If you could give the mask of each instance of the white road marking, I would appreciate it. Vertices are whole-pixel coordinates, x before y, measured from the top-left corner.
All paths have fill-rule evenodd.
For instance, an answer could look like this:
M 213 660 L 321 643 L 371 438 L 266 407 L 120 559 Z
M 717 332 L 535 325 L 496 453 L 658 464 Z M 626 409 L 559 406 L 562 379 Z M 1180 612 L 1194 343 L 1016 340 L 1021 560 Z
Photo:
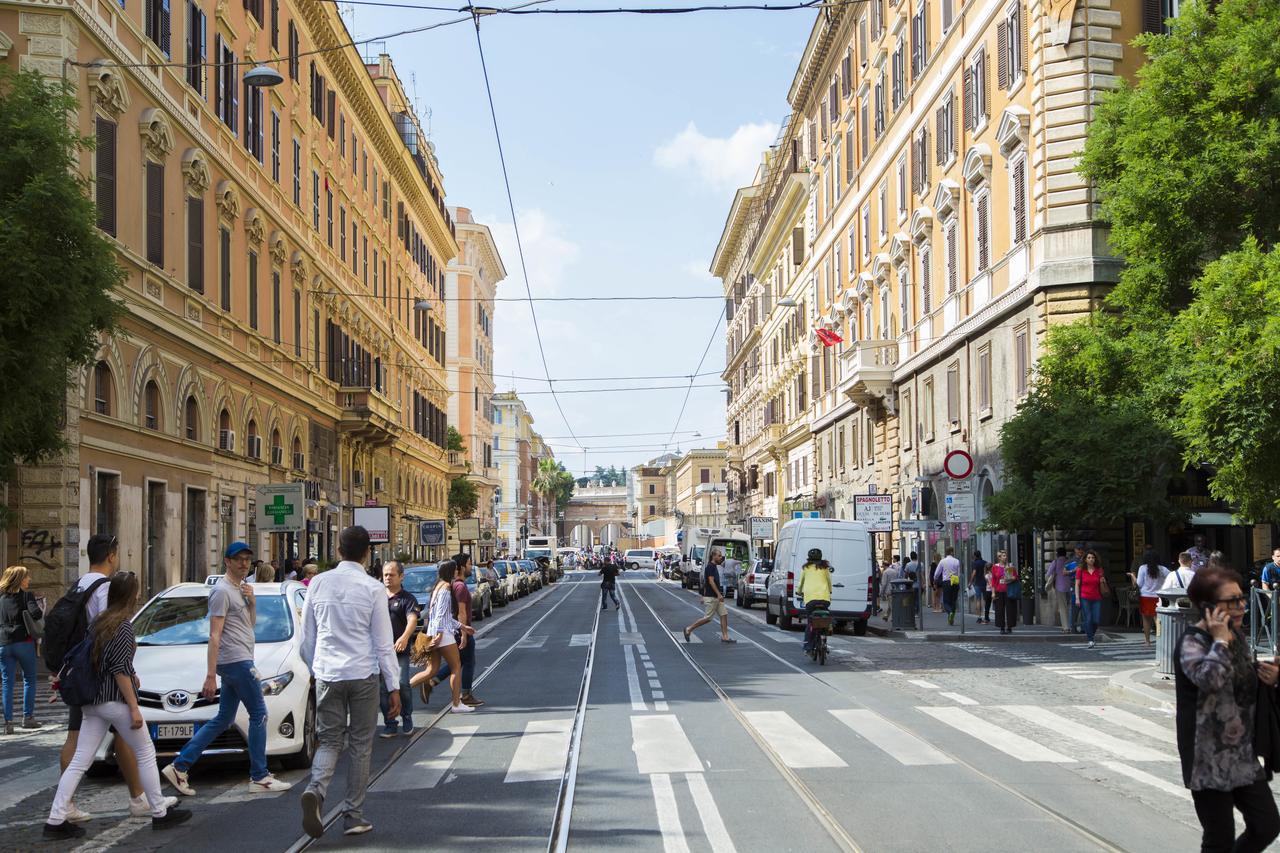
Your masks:
M 572 635 L 569 643 L 570 647 L 585 646 L 590 645 L 591 638 L 591 634 L 576 634 Z
M 483 649 L 487 648 L 497 642 L 498 642 L 498 638 L 494 637 L 487 637 L 474 640 L 475 646 L 477 650 Z
M 1080 705 L 1077 709 L 1118 725 L 1126 730 L 1137 732 L 1171 745 L 1176 745 L 1176 731 L 1170 726 L 1162 725 L 1124 710 L 1110 706 L 1096 706 Z
M 871 710 L 853 709 L 829 711 L 833 716 L 874 745 L 904 765 L 912 766 L 948 764 L 955 763 L 952 759 L 915 735 L 910 733 Z
M 549 637 L 543 635 L 541 636 L 533 636 L 525 637 L 517 643 L 517 648 L 542 648 Z
M 1100 765 L 1115 772 L 1148 785 L 1164 793 L 1186 801 L 1191 801 L 1190 792 L 1185 788 L 1118 761 L 1100 761 Z
M 1120 758 L 1135 761 L 1174 761 L 1177 757 L 1106 734 L 1098 729 L 1067 718 L 1039 706 L 1027 705 L 997 706 L 1006 712 L 1076 741 L 1105 750 Z
M 785 633 L 780 631 L 769 631 L 764 633 L 764 636 L 773 641 L 779 643 L 784 643 L 799 644 L 803 643 L 803 637 L 794 635 L 789 633 Z
M 667 712 L 669 709 L 667 701 L 655 699 L 654 703 L 654 707 L 655 711 L 662 712 Z
M 790 768 L 797 769 L 829 767 L 847 767 L 846 763 L 818 739 L 802 727 L 786 712 L 766 711 L 742 712 L 748 721 L 783 759 Z
M 398 761 L 369 788 L 370 792 L 393 792 L 402 790 L 427 789 L 436 787 L 448 772 L 459 754 L 480 727 L 476 725 L 449 728 L 437 728 L 429 731 L 412 746 L 415 752 L 439 749 L 440 741 L 448 741 L 437 755 L 415 761 Z
M 652 691 L 652 696 L 655 700 L 660 699 L 665 699 L 665 692 L 658 690 Z
M 633 711 L 647 712 L 648 708 L 644 701 L 636 666 L 633 657 L 633 646 L 623 646 L 626 672 L 632 708 Z
M 669 775 L 660 773 L 649 776 L 665 853 L 689 853 L 689 849 L 680 820 L 678 806 L 672 787 Z
M 882 669 L 881 672 L 885 674 L 894 675 L 901 675 L 905 674 L 902 671 L 894 669 Z
M 976 700 L 958 693 L 952 692 L 941 692 L 940 695 L 950 699 L 961 705 L 975 705 L 979 704 Z
M 699 774 L 687 774 L 685 778 L 690 789 L 697 812 L 702 822 L 703 829 L 713 853 L 735 853 L 736 849 L 727 831 L 722 818 L 703 775 Z
M 11 758 L 0 759 L 0 768 L 1 768 L 29 760 L 29 756 L 20 756 Z
M 661 688 L 661 684 L 660 680 L 656 679 L 648 679 L 650 688 L 655 689 Z
M 504 779 L 505 783 L 558 780 L 563 776 L 573 723 L 573 718 L 565 719 L 531 721 L 526 725 Z
M 940 689 L 939 685 L 937 685 L 928 681 L 919 679 L 911 679 L 907 682 L 923 689 L 936 690 Z
M 37 771 L 19 776 L 13 780 L 0 785 L 0 812 L 6 811 L 34 793 L 56 785 L 60 779 L 61 773 L 59 765 L 55 763 Z
M 638 769 L 641 774 L 659 774 L 689 772 L 701 772 L 703 768 L 698 756 L 675 715 L 656 716 L 631 716 L 633 750 L 636 756 Z
M 686 642 L 682 630 L 672 631 L 672 636 L 681 642 Z M 687 642 L 692 643 L 703 643 L 699 636 L 695 633 L 691 633 Z
M 920 706 L 919 710 L 952 727 L 1020 761 L 1029 762 L 1074 763 L 1074 760 L 962 709 L 950 706 L 940 707 Z
M 636 632 L 620 632 L 620 642 L 625 645 L 639 645 L 643 643 L 643 639 L 640 633 Z

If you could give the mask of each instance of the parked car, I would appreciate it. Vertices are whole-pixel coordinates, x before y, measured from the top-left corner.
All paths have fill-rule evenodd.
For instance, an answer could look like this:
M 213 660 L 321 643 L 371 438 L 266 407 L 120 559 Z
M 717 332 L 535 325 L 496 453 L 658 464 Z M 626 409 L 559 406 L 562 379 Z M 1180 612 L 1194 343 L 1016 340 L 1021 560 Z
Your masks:
M 483 574 L 477 566 L 465 580 L 471 595 L 471 613 L 473 621 L 479 621 L 487 616 L 491 616 L 493 611 L 493 589 L 487 575 Z
M 414 595 L 423 611 L 423 618 L 419 619 L 418 631 L 424 630 L 426 625 L 426 614 L 429 606 L 431 593 L 438 579 L 437 567 L 434 563 L 429 565 L 412 565 L 405 568 L 402 584 L 404 590 Z
M 751 608 L 756 601 L 767 599 L 769 573 L 773 562 L 755 559 L 752 566 L 741 579 L 736 588 L 735 599 L 738 606 L 745 608 Z
M 868 532 L 863 522 L 832 519 L 793 519 L 784 525 L 775 546 L 775 561 L 768 583 L 766 622 L 778 625 L 785 630 L 804 617 L 803 605 L 793 591 L 811 548 L 819 548 L 832 568 L 832 601 L 829 609 L 837 628 L 851 623 L 855 635 L 864 635 L 871 612 L 871 592 L 873 559 Z
M 493 604 L 498 607 L 504 607 L 510 600 L 507 583 L 504 577 L 499 574 L 496 565 L 491 567 L 487 566 L 478 567 L 478 571 L 482 570 L 486 575 L 491 587 Z
M 522 559 L 517 561 L 521 569 L 529 578 L 529 587 L 530 591 L 540 589 L 543 585 L 543 580 L 542 573 L 533 560 Z
M 139 680 L 138 705 L 159 757 L 174 757 L 199 726 L 217 714 L 219 698 L 205 699 L 200 695 L 206 666 L 209 630 L 208 599 L 212 587 L 203 583 L 185 583 L 167 588 L 149 600 L 132 620 L 138 643 L 134 664 Z M 316 750 L 315 701 L 309 669 L 299 653 L 301 614 L 307 588 L 295 581 L 253 584 L 256 606 L 254 665 L 258 671 L 268 713 L 266 756 L 280 759 L 287 769 L 309 768 Z M 205 754 L 247 756 L 248 717 L 241 711 L 232 727 L 212 742 Z M 94 772 L 106 772 L 114 762 L 111 736 L 107 737 L 95 755 Z
M 513 601 L 523 596 L 526 591 L 526 585 L 518 566 L 514 561 L 506 560 L 494 560 L 494 570 L 501 580 L 507 601 Z
M 653 570 L 656 566 L 655 551 L 652 549 L 632 549 L 625 552 L 623 558 L 623 564 L 625 568 L 633 570 L 642 569 Z

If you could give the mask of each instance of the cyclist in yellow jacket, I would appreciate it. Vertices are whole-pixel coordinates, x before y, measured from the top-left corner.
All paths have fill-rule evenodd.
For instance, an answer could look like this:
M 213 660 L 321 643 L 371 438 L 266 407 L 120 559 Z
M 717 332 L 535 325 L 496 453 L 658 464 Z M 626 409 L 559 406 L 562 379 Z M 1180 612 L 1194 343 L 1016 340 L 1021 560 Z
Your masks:
M 814 548 L 808 552 L 807 561 L 802 570 L 799 582 L 794 594 L 802 600 L 806 614 L 818 609 L 826 610 L 830 605 L 832 592 L 831 569 L 828 563 L 823 557 L 820 549 Z M 806 619 L 805 650 L 811 650 L 814 637 Z

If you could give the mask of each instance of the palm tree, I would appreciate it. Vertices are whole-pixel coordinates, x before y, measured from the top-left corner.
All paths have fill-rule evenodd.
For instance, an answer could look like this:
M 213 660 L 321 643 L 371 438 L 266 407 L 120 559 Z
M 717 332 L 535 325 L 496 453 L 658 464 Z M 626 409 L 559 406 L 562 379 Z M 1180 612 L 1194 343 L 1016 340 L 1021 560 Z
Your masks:
M 536 473 L 531 486 L 532 490 L 542 496 L 543 500 L 544 512 L 549 500 L 554 502 L 554 496 L 560 485 L 560 478 L 561 466 L 552 458 L 547 457 L 539 460 Z

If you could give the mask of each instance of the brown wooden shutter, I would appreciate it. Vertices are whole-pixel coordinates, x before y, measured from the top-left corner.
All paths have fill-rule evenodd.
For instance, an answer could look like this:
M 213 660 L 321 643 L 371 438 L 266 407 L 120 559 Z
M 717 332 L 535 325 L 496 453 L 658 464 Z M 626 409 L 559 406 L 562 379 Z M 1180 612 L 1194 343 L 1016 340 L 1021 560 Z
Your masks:
M 1026 189 L 1026 159 L 1019 159 L 1016 163 L 1013 170 L 1014 190 L 1014 242 L 1021 242 L 1027 238 L 1027 221 L 1028 215 Z
M 978 72 L 981 76 L 982 102 L 979 106 L 981 111 L 981 115 L 984 119 L 990 117 L 990 76 L 986 58 L 985 48 L 979 56 L 979 65 Z
M 96 133 L 97 141 L 95 154 L 96 166 L 96 200 L 99 228 L 112 236 L 116 236 L 116 150 L 117 124 L 98 116 L 96 120 Z
M 146 245 L 147 261 L 158 266 L 163 266 L 164 260 L 163 246 L 164 242 L 164 166 L 158 163 L 148 162 L 146 166 Z
M 1020 54 L 1020 61 L 1021 69 L 1024 74 L 1029 70 L 1029 33 L 1027 4 L 1021 4 L 1019 11 L 1019 35 L 1021 47 Z
M 335 136 L 336 132 L 336 90 L 330 90 L 326 92 L 327 101 L 326 108 L 328 123 L 327 127 L 328 135 L 332 140 Z
M 167 57 L 171 57 L 171 11 L 170 4 L 171 0 L 159 0 L 160 4 L 160 10 L 159 21 L 160 27 L 159 38 L 160 36 L 159 45 Z
M 910 152 L 911 186 L 913 194 L 919 194 L 921 187 L 921 154 L 918 139 L 913 138 L 911 142 Z
M 932 313 L 932 298 L 931 294 L 932 284 L 931 251 L 921 252 L 921 310 L 922 316 Z
M 804 228 L 794 228 L 792 234 L 792 245 L 793 263 L 797 266 L 802 265 L 804 258 Z
M 948 295 L 952 294 L 957 291 L 958 275 L 957 250 L 957 233 L 958 229 L 955 223 L 951 223 L 946 232 L 946 263 L 947 291 Z
M 204 254 L 203 247 L 204 225 L 204 215 L 203 198 L 199 196 L 188 197 L 188 230 L 187 275 L 189 288 L 198 293 L 204 293 Z
M 966 130 L 971 130 L 974 126 L 974 116 L 975 112 L 974 107 L 973 76 L 972 69 L 966 68 L 963 75 L 963 102 L 964 126 Z
M 921 176 L 921 191 L 925 190 L 929 184 L 928 144 L 928 129 L 927 122 L 920 128 L 920 159 L 922 175 Z
M 990 250 L 989 215 L 988 217 L 989 195 L 984 194 L 977 201 L 977 225 L 978 263 L 979 271 L 984 271 L 989 267 Z
M 997 78 L 999 88 L 1003 90 L 1008 88 L 1010 78 L 1008 40 L 1008 24 L 1004 19 L 997 23 Z
M 935 152 L 937 163 L 941 166 L 946 161 L 944 146 L 946 123 L 945 106 L 939 106 L 935 113 Z
M 1164 28 L 1163 13 L 1163 5 L 1161 0 L 1142 0 L 1142 22 L 1143 32 L 1150 33 L 1162 33 Z

